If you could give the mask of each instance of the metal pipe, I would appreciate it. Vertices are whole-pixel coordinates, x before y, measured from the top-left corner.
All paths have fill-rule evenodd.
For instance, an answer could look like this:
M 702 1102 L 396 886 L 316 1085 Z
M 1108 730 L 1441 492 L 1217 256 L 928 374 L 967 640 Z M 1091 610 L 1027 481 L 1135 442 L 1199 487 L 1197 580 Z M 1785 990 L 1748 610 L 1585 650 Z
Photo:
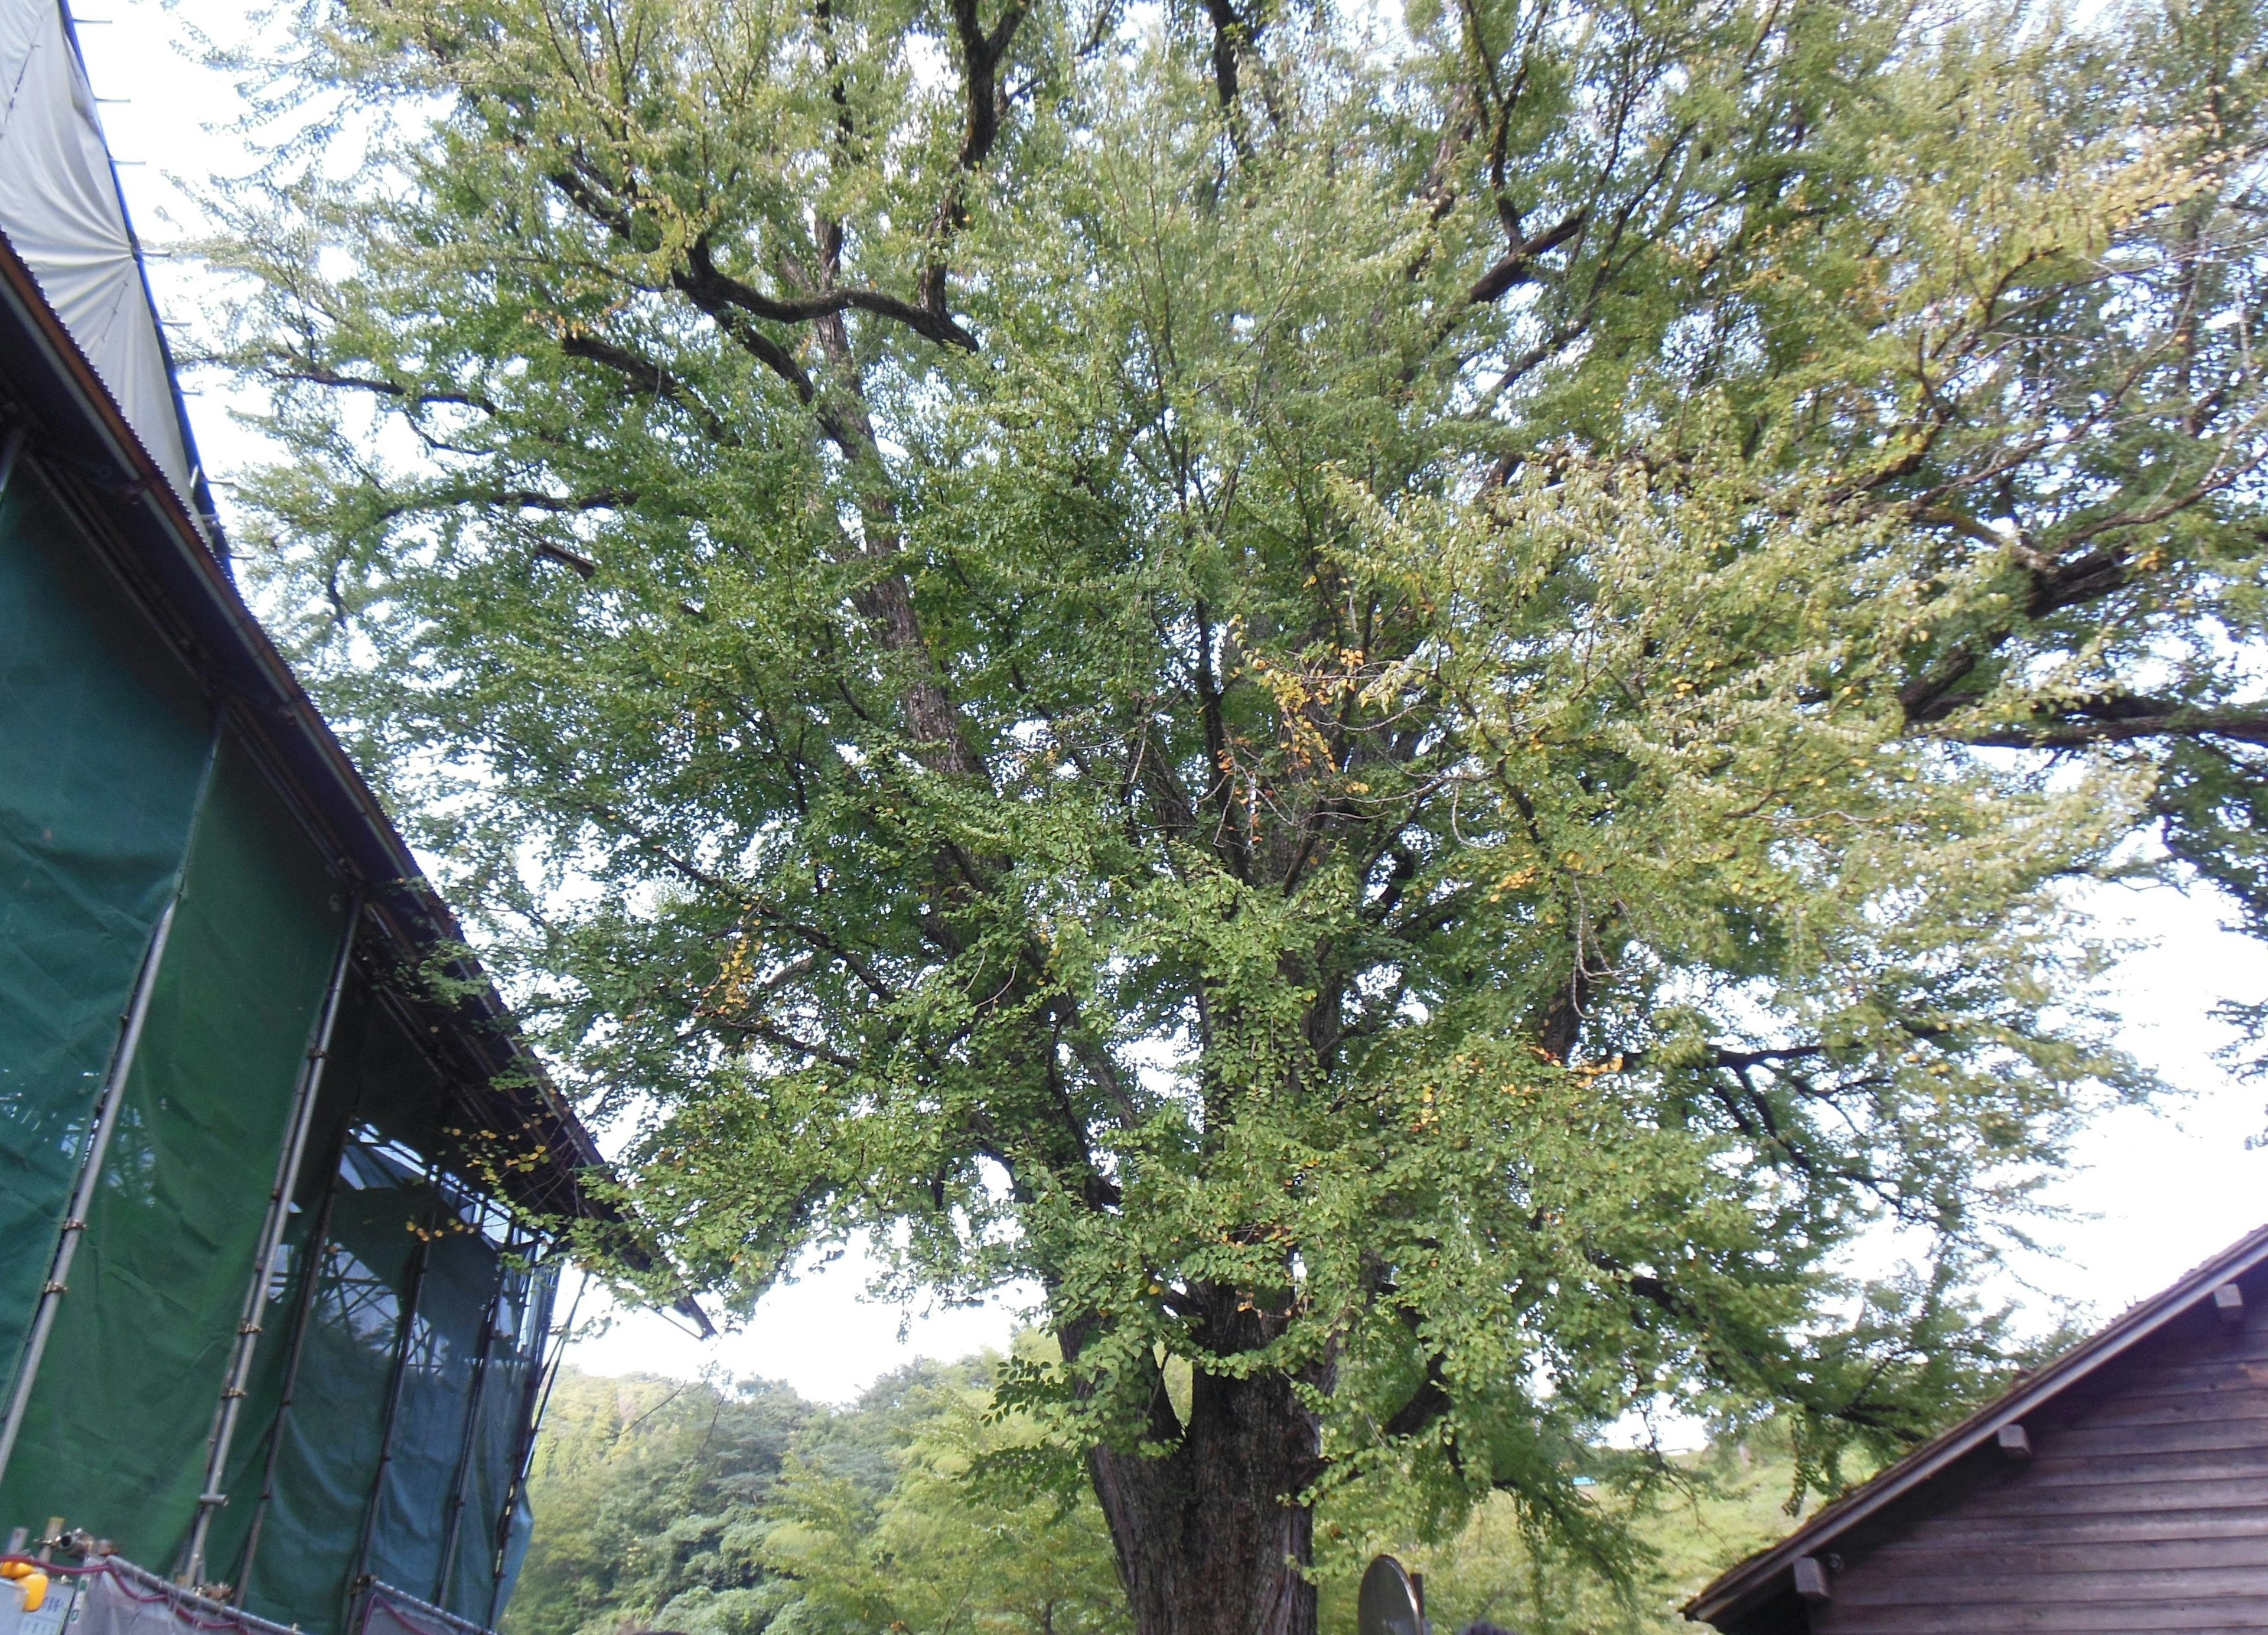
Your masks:
M 497 1286 L 486 1311 L 482 1341 L 475 1357 L 459 1455 L 453 1472 L 448 1507 L 448 1520 L 433 1601 L 446 1603 L 449 1581 L 459 1544 L 472 1459 L 480 1426 L 479 1420 L 499 1321 L 511 1276 L 510 1262 L 504 1257 L 512 1252 L 511 1239 L 499 1255 Z
M 4 443 L 0 443 L 0 496 L 4 496 L 14 473 L 26 439 L 26 431 L 19 426 L 10 431 Z
M 183 1588 L 158 1574 L 141 1567 L 117 1555 L 100 1558 L 97 1565 L 63 1571 L 87 1574 L 107 1573 L 165 1601 L 173 1617 L 159 1620 L 168 1631 L 230 1631 L 230 1635 L 304 1635 L 297 1626 L 287 1627 Z
M 369 1572 L 369 1559 L 393 1449 L 419 1299 L 430 1256 L 431 1242 L 438 1234 L 438 1188 L 431 1230 L 420 1232 L 406 1279 L 395 1349 L 384 1410 L 379 1459 L 365 1507 L 349 1585 L 350 1597 Z
M 177 877 L 174 891 L 155 929 L 139 971 L 74 1189 L 19 1363 L 4 1421 L 0 1421 L 0 1477 L 4 1474 L 20 1433 L 34 1385 L 79 1242 L 85 1233 L 107 1151 L 122 1108 L 127 1084 L 144 1032 L 159 968 L 179 907 L 180 889 Z
M 262 1325 L 276 1253 L 282 1242 L 312 1126 L 361 915 L 362 897 L 358 888 L 351 896 L 339 947 L 298 1078 L 270 1200 L 210 1436 L 204 1479 L 179 1581 L 194 1589 L 201 1580 L 212 1519 L 227 1497 L 222 1485 Z
M 564 1323 L 557 1329 L 558 1342 L 548 1366 L 542 1355 L 550 1334 L 539 1335 L 523 1403 L 520 1439 L 515 1452 L 514 1474 L 504 1496 L 497 1521 L 491 1560 L 491 1593 L 486 1624 L 493 1629 L 498 1616 L 504 1568 L 519 1502 L 531 1475 L 538 1427 L 543 1417 L 589 1279 L 578 1273 L 578 1286 Z
M 424 1618 L 434 1620 L 465 1635 L 496 1635 L 493 1631 L 443 1607 L 423 1601 L 381 1580 L 372 1580 L 364 1598 L 366 1624 L 368 1605 L 381 1599 L 396 1608 L 405 1609 Z
M 276 1414 L 270 1426 L 261 1486 L 235 1578 L 234 1602 L 240 1607 L 247 1598 L 266 1516 L 273 1499 L 285 1429 L 289 1421 L 308 1329 L 322 1277 L 346 1144 L 353 1138 L 351 1109 L 330 1153 L 330 1176 L 317 1218 L 311 1229 L 282 1381 Z

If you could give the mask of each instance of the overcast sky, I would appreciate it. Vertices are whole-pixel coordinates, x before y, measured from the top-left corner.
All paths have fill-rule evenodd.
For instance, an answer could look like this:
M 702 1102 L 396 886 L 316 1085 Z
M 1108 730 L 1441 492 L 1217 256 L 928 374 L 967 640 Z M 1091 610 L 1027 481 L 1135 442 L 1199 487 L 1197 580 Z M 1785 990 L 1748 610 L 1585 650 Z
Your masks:
M 2213 1251 L 2268 1219 L 2268 1150 L 2251 1150 L 2248 1139 L 2268 1130 L 2268 1089 L 2234 1082 L 2212 1059 L 2228 1035 L 2208 1015 L 2221 998 L 2257 999 L 2268 989 L 2268 950 L 2220 930 L 2220 904 L 2159 888 L 2100 891 L 2088 901 L 2107 928 L 2151 942 L 2118 968 L 2111 989 L 2131 1050 L 2188 1094 L 2161 1112 L 2123 1112 L 2102 1122 L 2080 1140 L 2078 1168 L 2056 1186 L 2053 1200 L 2082 1217 L 2046 1228 L 2048 1253 L 2018 1261 L 2011 1284 L 2042 1315 L 2056 1302 L 2076 1302 L 2102 1318 L 2163 1285 Z M 1007 1304 L 976 1310 L 908 1312 L 862 1300 L 865 1275 L 855 1256 L 774 1292 L 743 1329 L 707 1344 L 652 1314 L 620 1315 L 605 1331 L 577 1342 L 570 1359 L 588 1370 L 691 1375 L 710 1368 L 783 1380 L 814 1400 L 846 1402 L 880 1374 L 918 1354 L 944 1359 L 1005 1342 L 1014 1318 Z M 180 187 L 249 170 L 247 149 L 228 128 L 237 111 L 232 85 L 194 60 L 184 44 L 196 29 L 228 40 L 242 26 L 243 6 L 225 0 L 77 0 L 81 39 L 129 206 L 145 244 L 160 250 L 197 219 Z M 257 454 L 256 444 L 229 421 L 217 383 L 195 382 L 189 409 L 204 460 L 217 479 Z M 162 312 L 171 323 L 193 325 L 202 305 L 195 271 L 156 257 L 152 271 Z

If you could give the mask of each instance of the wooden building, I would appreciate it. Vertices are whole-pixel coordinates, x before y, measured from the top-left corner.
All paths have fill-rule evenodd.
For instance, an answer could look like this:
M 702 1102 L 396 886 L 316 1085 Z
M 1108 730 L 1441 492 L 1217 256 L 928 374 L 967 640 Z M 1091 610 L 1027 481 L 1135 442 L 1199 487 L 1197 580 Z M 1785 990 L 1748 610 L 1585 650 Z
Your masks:
M 1688 1604 L 1687 1616 L 1732 1635 L 1989 1635 L 1998 1631 L 2268 1631 L 2268 1227 L 2244 1239 L 1818 1515 L 1787 1538 L 1728 1571 Z

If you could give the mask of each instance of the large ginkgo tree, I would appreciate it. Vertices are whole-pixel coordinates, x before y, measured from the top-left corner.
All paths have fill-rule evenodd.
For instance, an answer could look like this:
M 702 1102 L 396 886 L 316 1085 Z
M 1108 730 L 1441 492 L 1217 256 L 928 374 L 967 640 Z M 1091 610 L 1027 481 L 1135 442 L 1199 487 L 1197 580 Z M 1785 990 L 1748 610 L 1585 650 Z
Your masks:
M 241 292 L 218 355 L 267 393 L 280 458 L 240 484 L 246 571 L 291 615 L 306 670 L 454 881 L 569 1083 L 629 1132 L 628 1181 L 671 1266 L 745 1308 L 804 1252 L 864 1237 L 895 1288 L 953 1300 L 1020 1288 L 1049 1335 L 1010 1389 L 1098 1494 L 1142 1635 L 1306 1635 L 1317 1574 L 1506 1491 L 1542 1548 L 1620 1560 L 1633 1496 L 1671 1474 L 1647 1427 L 1786 1415 L 1811 1481 L 1909 1444 L 2006 1364 L 2004 1336 L 1969 1293 L 2089 1108 L 2149 1088 L 2088 1004 L 2099 963 L 2071 917 L 2074 886 L 2117 867 L 2201 869 L 2268 913 L 2257 830 L 2264 305 L 2260 11 L 2236 0 L 2051 9 L 1793 0 L 1412 0 L 1407 11 L 1253 0 L 308 0 L 289 48 L 251 71 L 279 136 L 272 167 L 228 193 L 214 256 Z M 1861 1234 L 1881 1278 L 1843 1274 Z

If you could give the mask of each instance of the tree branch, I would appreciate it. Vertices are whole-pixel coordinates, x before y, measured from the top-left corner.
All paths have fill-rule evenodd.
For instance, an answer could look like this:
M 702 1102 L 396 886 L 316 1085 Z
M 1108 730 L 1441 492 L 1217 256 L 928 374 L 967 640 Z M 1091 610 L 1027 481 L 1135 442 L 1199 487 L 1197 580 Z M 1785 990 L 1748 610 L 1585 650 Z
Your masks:
M 2268 710 L 2245 709 L 2196 710 L 2162 701 L 2134 700 L 2119 702 L 2144 706 L 2132 713 L 2118 708 L 2089 718 L 2089 711 L 2076 711 L 2080 718 L 2060 718 L 2033 726 L 2014 725 L 1955 736 L 1959 741 L 1979 747 L 2042 749 L 2074 748 L 2091 745 L 2162 737 L 2225 738 L 2257 745 L 2268 745 Z
M 554 541 L 542 541 L 534 548 L 536 557 L 551 560 L 566 567 L 585 581 L 593 580 L 598 570 L 598 563 L 592 558 Z
M 630 350 L 579 331 L 562 337 L 562 349 L 568 356 L 599 364 L 627 378 L 643 395 L 671 401 L 695 420 L 711 440 L 724 446 L 739 446 L 740 439 L 687 383 L 662 366 Z
M 1579 208 L 1545 232 L 1530 238 L 1513 239 L 1502 257 L 1469 288 L 1468 301 L 1479 306 L 1495 300 L 1516 285 L 1527 282 L 1534 259 L 1565 243 L 1581 231 L 1588 220 L 1588 208 Z
M 364 391 L 403 401 L 413 409 L 429 403 L 446 403 L 474 408 L 492 415 L 499 412 L 496 403 L 482 395 L 451 390 L 438 391 L 409 386 L 382 378 L 350 375 L 309 361 L 295 359 L 290 366 L 269 366 L 259 372 L 268 379 L 281 383 L 301 383 Z
M 998 23 L 989 33 L 983 27 L 976 0 L 953 0 L 953 16 L 964 61 L 964 83 L 967 118 L 958 164 L 964 172 L 981 166 L 997 139 L 999 119 L 998 67 L 1027 11 L 1023 0 L 1016 0 L 1005 9 Z
M 975 337 L 946 313 L 871 290 L 841 287 L 796 298 L 784 299 L 769 295 L 718 269 L 705 235 L 688 248 L 687 266 L 673 275 L 673 284 L 706 311 L 726 306 L 772 322 L 805 322 L 856 309 L 898 320 L 929 339 L 972 351 L 978 350 Z
M 772 1045 L 814 1060 L 823 1061 L 847 1072 L 858 1072 L 864 1064 L 858 1058 L 798 1037 L 766 1021 L 729 1019 L 711 1013 L 701 1019 L 710 1026 L 759 1038 Z

